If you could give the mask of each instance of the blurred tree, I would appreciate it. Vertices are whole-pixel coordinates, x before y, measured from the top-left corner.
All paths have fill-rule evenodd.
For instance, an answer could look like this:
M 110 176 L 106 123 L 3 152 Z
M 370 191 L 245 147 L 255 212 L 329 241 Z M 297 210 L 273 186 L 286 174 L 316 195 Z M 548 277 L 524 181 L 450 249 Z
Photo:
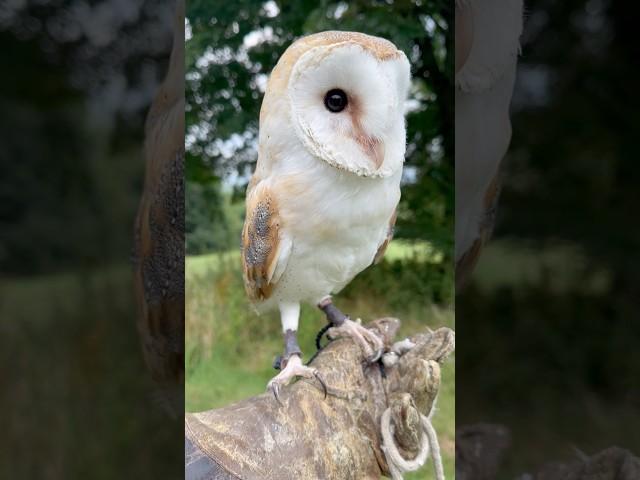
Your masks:
M 585 364 L 616 365 L 616 375 L 594 381 L 594 368 L 590 367 L 583 380 L 591 387 L 606 392 L 628 392 L 630 378 L 637 373 L 640 355 L 617 360 L 620 351 L 634 351 L 640 329 L 636 323 L 631 336 L 630 312 L 637 311 L 640 294 L 640 232 L 637 209 L 640 204 L 640 164 L 637 160 L 637 133 L 640 128 L 635 100 L 638 48 L 636 23 L 631 20 L 640 9 L 622 1 L 589 1 L 555 2 L 539 0 L 529 5 L 529 30 L 523 42 L 523 55 L 515 98 L 513 148 L 507 163 L 507 180 L 502 201 L 498 234 L 537 249 L 559 242 L 573 246 L 585 258 L 578 267 L 582 273 L 571 286 L 571 293 L 553 302 L 568 305 L 564 314 L 546 315 L 556 328 L 566 317 L 580 325 L 581 337 L 568 332 L 566 338 L 577 344 L 582 340 L 586 345 L 573 356 L 582 355 Z M 603 325 L 610 329 L 607 348 L 601 347 L 596 357 L 587 344 L 603 336 Z M 607 274 L 598 293 L 588 292 L 588 283 L 598 272 Z M 550 285 L 540 285 L 543 294 L 549 295 Z M 592 305 L 588 316 L 581 313 L 585 305 Z
M 214 3 L 204 0 L 191 0 L 187 7 L 186 90 L 187 159 L 187 180 L 197 183 L 207 176 L 202 172 L 213 172 L 217 177 L 234 182 L 236 197 L 241 196 L 257 157 L 256 147 L 259 111 L 267 76 L 285 49 L 299 36 L 325 30 L 352 30 L 388 38 L 406 53 L 412 66 L 413 85 L 408 106 L 407 126 L 408 140 L 405 181 L 397 231 L 398 237 L 426 239 L 437 245 L 449 259 L 453 243 L 453 54 L 451 29 L 454 3 L 437 0 L 403 0 L 391 1 L 359 0 L 348 2 L 297 0 L 284 2 L 247 0 Z
M 580 245 L 593 259 L 613 268 L 616 278 L 612 285 L 618 292 L 622 289 L 636 297 L 640 294 L 637 261 L 630 261 L 640 249 L 640 230 L 635 222 L 627 228 L 619 228 L 637 215 L 639 201 L 640 165 L 637 161 L 637 135 L 640 125 L 636 111 L 636 82 L 631 80 L 637 71 L 638 44 L 635 40 L 638 26 L 631 20 L 638 11 L 637 7 L 629 8 L 628 2 L 575 0 L 571 2 L 539 0 L 529 4 L 529 28 L 523 42 L 523 57 L 520 63 L 520 76 L 514 99 L 514 126 L 513 147 L 506 174 L 516 180 L 506 182 L 501 210 L 503 230 L 507 234 L 540 245 L 551 240 L 560 240 Z
M 171 22 L 173 5 L 165 0 L 134 1 L 125 9 L 120 1 L 106 1 L 91 5 L 75 0 L 56 2 L 4 2 L 0 8 L 0 40 L 9 54 L 0 57 L 0 69 L 11 74 L 0 77 L 0 142 L 3 147 L 0 154 L 0 270 L 5 274 L 32 274 L 105 264 L 115 259 L 125 261 L 131 248 L 131 237 L 122 225 L 131 225 L 140 193 L 143 162 L 140 149 L 143 133 L 143 119 L 155 87 L 164 74 L 171 41 Z M 108 19 L 100 30 L 96 19 Z
M 218 186 L 218 181 L 213 180 L 206 183 L 202 183 L 191 181 L 186 183 L 185 202 L 185 216 L 186 248 L 187 254 L 201 254 L 213 250 L 229 248 L 229 230 L 223 207 L 223 199 Z
M 505 168 L 494 242 L 481 260 L 486 262 L 473 284 L 456 299 L 456 318 L 462 319 L 465 333 L 457 350 L 458 380 L 456 420 L 463 422 L 486 418 L 507 423 L 515 440 L 512 473 L 520 473 L 525 462 L 535 466 L 558 456 L 558 446 L 571 443 L 591 453 L 615 443 L 636 452 L 640 446 L 636 428 L 640 385 L 637 380 L 640 362 L 638 308 L 640 296 L 640 224 L 637 220 L 640 201 L 640 164 L 637 159 L 640 120 L 637 113 L 637 82 L 639 45 L 637 35 L 638 4 L 621 0 L 529 0 L 512 108 L 513 137 Z M 490 287 L 491 279 L 511 270 L 518 273 L 514 276 Z M 539 272 L 536 276 L 519 275 L 532 266 Z

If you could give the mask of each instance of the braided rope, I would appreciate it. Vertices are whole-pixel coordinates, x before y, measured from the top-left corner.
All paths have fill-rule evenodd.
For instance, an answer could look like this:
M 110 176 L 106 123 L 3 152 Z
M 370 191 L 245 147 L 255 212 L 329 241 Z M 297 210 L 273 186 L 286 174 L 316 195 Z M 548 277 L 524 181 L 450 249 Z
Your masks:
M 424 465 L 430 452 L 434 467 L 434 471 L 436 480 L 445 480 L 441 454 L 436 432 L 431 422 L 430 418 L 431 414 L 428 416 L 421 414 L 421 419 L 422 433 L 420 450 L 417 456 L 412 460 L 405 460 L 400 453 L 394 441 L 394 428 L 391 424 L 391 409 L 387 408 L 383 414 L 381 420 L 381 430 L 383 441 L 382 447 L 393 480 L 403 480 L 403 473 L 416 471 Z

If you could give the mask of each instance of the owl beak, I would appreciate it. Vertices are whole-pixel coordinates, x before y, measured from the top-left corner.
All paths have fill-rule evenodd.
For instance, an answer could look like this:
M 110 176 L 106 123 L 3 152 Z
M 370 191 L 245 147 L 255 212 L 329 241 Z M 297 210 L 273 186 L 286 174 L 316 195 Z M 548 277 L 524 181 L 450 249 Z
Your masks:
M 380 139 L 373 137 L 365 137 L 361 143 L 362 148 L 367 156 L 375 166 L 377 171 L 381 167 L 384 160 L 384 143 L 380 141 Z
M 380 168 L 384 161 L 385 153 L 385 149 L 383 140 L 377 137 L 368 135 L 362 124 L 362 120 L 363 112 L 357 98 L 353 98 L 350 103 L 348 112 L 351 118 L 352 126 L 352 130 L 351 137 L 355 140 L 369 160 L 372 162 L 376 170 Z

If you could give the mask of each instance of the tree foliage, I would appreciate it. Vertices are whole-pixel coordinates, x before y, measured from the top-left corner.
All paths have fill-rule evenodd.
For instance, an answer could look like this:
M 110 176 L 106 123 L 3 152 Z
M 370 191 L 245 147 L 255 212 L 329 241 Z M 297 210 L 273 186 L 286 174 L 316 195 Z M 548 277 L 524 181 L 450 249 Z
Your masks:
M 462 422 L 488 418 L 505 423 L 511 429 L 515 447 L 509 452 L 511 472 L 502 472 L 504 479 L 521 473 L 523 464 L 538 465 L 559 457 L 561 445 L 573 444 L 592 452 L 613 444 L 637 451 L 640 443 L 636 428 L 640 325 L 637 321 L 640 295 L 640 226 L 638 219 L 640 168 L 638 157 L 637 75 L 640 46 L 637 40 L 638 4 L 616 0 L 599 1 L 579 0 L 564 1 L 535 0 L 526 2 L 527 13 L 512 107 L 513 136 L 510 151 L 504 163 L 503 184 L 494 239 L 484 252 L 474 282 L 456 300 L 457 321 L 463 323 L 465 333 L 457 350 L 457 419 Z
M 406 162 L 407 171 L 398 223 L 397 236 L 426 239 L 436 244 L 449 257 L 453 242 L 453 61 L 452 34 L 453 3 L 436 0 L 400 0 L 383 2 L 371 0 L 344 2 L 297 0 L 284 2 L 245 0 L 212 3 L 205 0 L 191 0 L 187 9 L 186 88 L 187 154 L 187 179 L 192 182 L 205 182 L 210 174 L 236 184 L 236 197 L 241 195 L 257 157 L 256 147 L 259 111 L 267 76 L 285 49 L 298 37 L 324 30 L 343 30 L 358 31 L 387 38 L 406 53 L 412 67 L 411 110 L 407 118 L 408 144 Z
M 132 2 L 124 9 L 122 2 L 106 1 L 93 5 L 72 0 L 52 2 L 4 2 L 0 10 L 0 39 L 7 54 L 0 57 L 0 70 L 7 73 L 0 78 L 0 142 L 3 147 L 0 153 L 0 270 L 6 274 L 30 274 L 98 265 L 125 258 L 131 247 L 130 229 L 139 202 L 143 171 L 142 148 L 144 117 L 158 82 L 165 74 L 171 44 L 172 4 L 163 0 Z

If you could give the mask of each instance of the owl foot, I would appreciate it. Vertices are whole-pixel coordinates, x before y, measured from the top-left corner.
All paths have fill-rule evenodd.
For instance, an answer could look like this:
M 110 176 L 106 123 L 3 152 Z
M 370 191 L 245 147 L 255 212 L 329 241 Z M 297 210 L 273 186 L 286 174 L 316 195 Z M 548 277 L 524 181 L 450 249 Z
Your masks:
M 359 323 L 346 318 L 340 326 L 330 328 L 327 333 L 332 338 L 343 336 L 349 336 L 360 346 L 365 356 L 368 363 L 372 363 L 380 359 L 384 349 L 384 345 L 382 339 L 372 331 L 364 327 Z
M 299 377 L 311 379 L 316 378 L 322 387 L 326 399 L 327 393 L 327 388 L 325 383 L 315 368 L 308 367 L 302 364 L 302 361 L 299 354 L 292 354 L 287 361 L 283 360 L 282 363 L 284 367 L 279 374 L 270 381 L 267 386 L 267 390 L 271 391 L 278 402 L 282 405 L 280 398 L 280 388 L 287 385 L 294 379 Z

